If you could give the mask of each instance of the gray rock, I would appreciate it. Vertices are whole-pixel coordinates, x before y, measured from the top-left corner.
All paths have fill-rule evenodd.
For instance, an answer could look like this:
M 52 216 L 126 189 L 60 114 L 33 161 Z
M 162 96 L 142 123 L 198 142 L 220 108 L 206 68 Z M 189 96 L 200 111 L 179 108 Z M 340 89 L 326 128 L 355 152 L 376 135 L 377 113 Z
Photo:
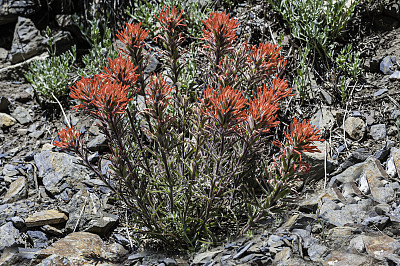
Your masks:
M 245 245 L 246 246 L 241 247 L 233 257 L 234 260 L 242 258 L 246 253 L 249 248 L 255 243 L 251 242 Z
M 36 55 L 39 55 L 45 51 L 46 44 L 46 40 L 40 33 L 36 28 L 34 24 L 31 20 L 27 18 L 19 17 L 15 29 L 13 41 L 9 54 L 9 58 L 12 64 L 15 64 L 26 60 Z
M 12 115 L 19 123 L 24 125 L 25 124 L 31 123 L 33 121 L 31 116 L 27 110 L 25 108 L 18 106 L 14 111 L 12 114 Z
M 369 256 L 373 257 L 378 260 L 384 260 L 392 255 L 397 253 L 400 248 L 400 242 L 386 235 L 381 235 L 379 236 L 364 236 L 363 238 L 365 245 L 366 250 Z
M 349 136 L 351 139 L 356 140 L 361 140 L 365 134 L 366 128 L 365 122 L 361 118 L 357 117 L 348 117 L 345 122 L 345 131 Z
M 32 265 L 32 261 L 36 258 L 36 253 L 41 249 L 33 248 L 12 247 L 10 248 L 5 248 L 2 255 L 0 259 L 0 265 Z
M 344 226 L 348 224 L 353 224 L 354 222 L 353 218 L 351 214 L 348 210 L 328 210 L 330 211 L 325 211 L 320 217 L 326 221 L 326 222 L 335 226 Z
M 99 216 L 95 217 L 89 221 L 87 225 L 87 229 L 85 229 L 85 231 L 98 234 L 100 235 L 104 235 L 108 233 L 111 228 L 116 224 L 118 220 L 118 216 L 101 211 L 98 215 Z
M 386 137 L 386 125 L 384 124 L 379 124 L 371 126 L 370 133 L 373 139 L 376 140 L 385 139 Z
M 107 261 L 107 263 L 117 263 L 128 253 L 121 245 L 115 244 L 106 245 L 98 235 L 85 232 L 77 232 L 70 234 L 64 238 L 54 243 L 49 247 L 38 252 L 37 262 L 43 265 L 88 265 L 93 263 L 93 257 L 102 261 Z
M 335 119 L 332 113 L 329 109 L 323 107 L 319 110 L 317 112 L 311 119 L 312 124 L 316 126 L 316 128 L 317 128 L 323 131 L 326 130 L 327 130 L 333 126 L 335 122 Z
M 10 164 L 6 164 L 6 166 L 5 164 L 1 173 L 3 176 L 12 177 L 19 175 L 18 167 L 16 165 Z
M 353 266 L 374 265 L 376 265 L 375 264 L 372 259 L 366 256 L 359 255 L 357 254 L 347 253 L 340 251 L 333 251 L 332 253 L 328 255 L 323 263 L 324 266 L 338 265 Z
M 19 242 L 18 243 L 19 234 L 19 230 L 14 227 L 12 222 L 9 222 L 0 227 L 0 252 L 1 252 L 7 247 L 12 247 L 16 246 Z
M 57 224 L 62 223 L 68 220 L 68 217 L 63 213 L 55 209 L 50 209 L 52 210 L 45 210 L 37 212 L 36 212 L 25 219 L 25 224 L 26 222 L 27 227 L 35 227 L 52 224 Z
M 361 148 L 356 150 L 343 162 L 344 163 L 340 166 L 341 170 L 344 170 L 353 165 L 364 161 L 371 155 L 365 148 Z
M 323 257 L 328 253 L 328 249 L 326 246 L 318 244 L 315 244 L 309 247 L 307 252 L 309 256 L 312 261 L 320 262 L 323 261 Z
M 113 233 L 113 237 L 117 243 L 118 243 L 125 247 L 129 247 L 130 245 L 130 241 L 126 238 L 120 234 L 115 233 L 114 235 Z
M 379 230 L 383 230 L 389 220 L 389 217 L 385 216 L 376 216 L 372 217 L 369 217 L 363 220 L 362 225 L 368 226 L 374 228 L 378 228 Z
M 323 214 L 328 211 L 335 210 L 340 210 L 340 206 L 338 205 L 333 201 L 329 199 L 325 198 L 321 200 L 323 201 L 323 203 L 320 208 L 319 211 L 320 214 Z
M 389 80 L 391 81 L 400 80 L 400 71 L 397 71 L 397 70 L 389 76 Z
M 70 32 L 66 31 L 58 31 L 53 37 L 53 48 L 56 54 L 56 55 L 60 55 L 68 51 L 72 47 L 73 43 L 73 39 Z
M 153 53 L 150 57 L 149 62 L 149 63 L 145 69 L 144 68 L 144 73 L 148 74 L 153 72 L 157 70 L 160 66 L 160 62 L 157 59 Z
M 108 143 L 105 135 L 100 133 L 100 134 L 91 139 L 87 145 L 88 149 L 91 151 L 103 151 L 107 149 L 108 147 Z
M 39 131 L 35 131 L 31 133 L 28 134 L 28 136 L 32 138 L 37 139 L 42 137 L 44 133 L 44 131 L 40 130 Z
M 9 115 L 4 113 L 0 113 L 0 129 L 7 128 L 14 125 L 16 122 L 16 121 L 13 117 Z
M 26 198 L 27 194 L 27 186 L 25 177 L 20 176 L 22 177 L 16 178 L 18 179 L 13 182 L 12 182 L 6 194 L 3 199 L 4 204 L 5 203 L 11 203 L 15 201 L 17 201 L 21 199 Z
M 47 224 L 47 225 L 42 226 L 41 229 L 44 232 L 48 234 L 57 236 L 58 237 L 62 237 L 64 235 L 63 231 L 52 226 Z
M 325 90 L 321 88 L 320 90 L 323 97 L 323 98 L 328 105 L 332 105 L 333 101 L 333 99 L 330 93 Z
M 9 108 L 10 104 L 9 100 L 5 97 L 4 96 L 0 96 L 0 112 L 5 112 L 5 113 L 9 112 Z
M 379 161 L 375 158 L 371 156 L 367 159 L 367 163 L 364 169 L 364 172 L 368 181 L 369 186 L 373 197 L 377 202 L 382 203 L 388 203 L 394 199 L 395 193 L 392 187 L 385 185 L 389 177 L 382 167 Z
M 30 239 L 33 244 L 34 248 L 44 248 L 48 246 L 48 239 L 46 235 L 46 234 L 41 231 L 27 231 L 27 233 Z
M 381 89 L 375 92 L 374 92 L 373 96 L 376 97 L 380 96 L 389 91 L 387 90 L 389 89 L 383 88 L 385 89 Z
M 287 264 L 289 260 L 292 256 L 292 252 L 291 248 L 287 247 L 284 247 L 281 251 L 276 254 L 273 263 L 273 265 L 289 265 L 291 264 Z
M 329 154 L 326 150 L 327 145 L 325 141 L 323 142 L 316 142 L 312 143 L 322 152 L 318 153 L 319 152 L 313 153 L 303 152 L 303 157 L 305 161 L 311 163 L 311 169 L 303 176 L 308 180 L 318 180 L 324 178 L 325 174 L 325 155 L 326 157 L 326 167 L 327 175 L 335 170 L 335 161 L 333 161 Z
M 21 217 L 15 216 L 14 217 L 10 217 L 7 221 L 11 221 L 16 228 L 20 230 L 21 229 L 25 227 L 26 227 L 25 221 Z
M 396 57 L 394 56 L 387 56 L 383 58 L 380 64 L 380 70 L 382 73 L 386 75 L 391 74 L 393 73 L 396 66 Z
M 0 80 L 7 81 L 17 81 L 26 82 L 25 76 L 24 75 L 28 69 L 29 68 L 29 64 L 36 60 L 42 60 L 48 57 L 47 51 L 42 54 L 34 57 L 20 63 L 14 64 L 16 65 L 5 66 L 1 68 L 0 69 Z
M 0 2 L 2 6 L 0 9 L 0 25 L 8 24 L 17 22 L 19 16 L 29 16 L 35 14 L 40 8 L 40 6 L 39 1 L 35 0 L 9 0 Z
M 79 188 L 84 186 L 81 181 L 85 179 L 89 179 L 89 171 L 83 166 L 78 164 L 79 160 L 75 157 L 62 153 L 53 152 L 45 150 L 39 153 L 34 156 L 35 163 L 38 169 L 38 175 L 43 181 L 44 186 L 51 194 L 55 195 L 60 193 L 64 190 L 68 188 Z
M 195 255 L 195 257 L 193 259 L 193 265 L 197 265 L 199 264 L 203 265 L 212 261 L 215 256 L 220 253 L 221 253 L 221 250 L 217 250 L 213 251 L 208 251 Z

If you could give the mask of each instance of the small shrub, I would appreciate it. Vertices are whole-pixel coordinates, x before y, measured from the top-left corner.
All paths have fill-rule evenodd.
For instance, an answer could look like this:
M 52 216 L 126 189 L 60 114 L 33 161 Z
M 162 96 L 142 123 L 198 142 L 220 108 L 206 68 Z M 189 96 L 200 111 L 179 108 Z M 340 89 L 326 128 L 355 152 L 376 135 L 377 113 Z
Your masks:
M 264 44 L 257 46 L 235 43 L 237 22 L 224 12 L 213 13 L 208 19 L 204 20 L 202 53 L 205 57 L 201 60 L 202 93 L 198 99 L 192 99 L 187 87 L 183 89 L 179 80 L 190 71 L 183 71 L 181 62 L 188 50 L 179 49 L 184 40 L 178 28 L 186 26 L 182 14 L 174 7 L 170 8 L 164 7 L 156 19 L 161 23 L 160 35 L 156 39 L 163 47 L 163 58 L 166 76 L 160 73 L 147 76 L 143 71 L 146 64 L 145 58 L 144 41 L 148 33 L 140 24 L 127 24 L 117 37 L 128 46 L 117 58 L 109 59 L 110 65 L 93 78 L 81 78 L 71 89 L 70 97 L 80 100 L 81 104 L 74 107 L 99 120 L 98 127 L 108 140 L 111 152 L 108 158 L 111 162 L 109 175 L 102 175 L 99 167 L 88 161 L 89 152 L 81 133 L 73 127 L 59 131 L 60 140 L 53 145 L 75 152 L 82 159 L 84 164 L 109 186 L 120 200 L 124 201 L 132 213 L 132 222 L 136 233 L 161 241 L 173 248 L 196 250 L 204 243 L 217 244 L 229 235 L 247 234 L 249 228 L 268 215 L 284 206 L 282 201 L 294 188 L 294 180 L 309 167 L 301 158 L 302 151 L 319 152 L 312 142 L 322 140 L 310 122 L 294 120 L 284 133 L 286 141 L 270 140 L 274 130 L 280 123 L 277 119 L 280 103 L 292 94 L 286 81 L 276 77 L 276 71 L 285 64 L 276 45 Z M 139 98 L 144 96 L 144 107 L 139 107 Z M 268 152 L 275 148 L 276 154 L 271 158 Z
M 59 56 L 51 55 L 50 57 L 43 60 L 37 60 L 32 62 L 29 66 L 29 70 L 26 72 L 25 77 L 32 86 L 34 90 L 44 96 L 45 100 L 50 101 L 55 100 L 54 97 L 58 98 L 66 95 L 69 88 L 73 82 L 75 69 L 73 65 L 76 59 L 76 49 L 74 46 L 71 50 Z

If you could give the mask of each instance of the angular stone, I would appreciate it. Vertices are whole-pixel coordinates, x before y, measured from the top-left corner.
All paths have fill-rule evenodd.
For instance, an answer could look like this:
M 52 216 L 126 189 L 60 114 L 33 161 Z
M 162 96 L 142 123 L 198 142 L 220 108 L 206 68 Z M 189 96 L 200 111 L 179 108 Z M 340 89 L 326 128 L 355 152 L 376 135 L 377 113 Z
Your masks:
M 26 180 L 25 177 L 19 177 L 19 178 L 10 184 L 10 186 L 3 200 L 4 203 L 11 203 L 15 201 L 17 201 L 21 199 L 26 198 L 27 194 L 26 184 Z
M 9 115 L 4 113 L 0 113 L 0 128 L 6 128 L 11 126 L 15 124 L 16 122 L 16 121 L 13 117 Z
M 10 60 L 12 64 L 18 63 L 37 55 L 41 54 L 45 50 L 46 44 L 46 40 L 40 33 L 36 28 L 34 24 L 31 20 L 27 18 L 19 17 L 15 28 L 13 41 L 9 55 Z
M 331 111 L 327 108 L 321 108 L 323 109 L 319 109 L 315 115 L 311 118 L 311 123 L 317 127 L 319 129 L 323 131 L 323 130 L 327 130 L 332 126 L 334 125 L 335 121 L 335 119 Z
M 366 130 L 366 126 L 364 120 L 358 117 L 350 117 L 346 119 L 345 124 L 345 131 L 349 136 L 351 139 L 356 140 L 361 140 L 364 136 Z
M 396 240 L 386 235 L 382 235 L 380 236 L 366 236 L 363 238 L 365 245 L 367 253 L 372 257 L 379 260 L 384 260 L 388 257 L 389 257 L 398 251 L 400 247 L 400 243 Z
M 394 147 L 392 148 L 391 149 L 391 157 L 393 160 L 395 167 L 397 171 L 398 176 L 400 176 L 400 149 L 399 149 L 395 147 Z
M 311 169 L 303 176 L 308 180 L 319 180 L 325 177 L 325 155 L 326 157 L 326 167 L 327 175 L 335 170 L 335 163 L 329 155 L 327 151 L 327 145 L 326 141 L 323 142 L 315 142 L 313 143 L 321 152 L 312 153 L 304 152 L 303 155 L 304 160 L 311 163 Z
M 318 244 L 315 244 L 309 247 L 307 252 L 309 256 L 312 261 L 321 262 L 323 261 L 323 257 L 327 254 L 328 250 L 328 249 L 326 246 Z
M 371 126 L 370 133 L 373 139 L 376 140 L 385 139 L 386 137 L 386 125 L 384 124 L 379 124 Z
M 19 123 L 24 125 L 25 124 L 31 123 L 33 121 L 31 116 L 27 110 L 25 108 L 18 106 L 14 111 L 12 114 L 12 115 Z
M 329 255 L 328 255 L 326 259 L 322 262 L 324 266 L 339 266 L 343 265 L 348 266 L 354 266 L 373 265 L 370 263 L 372 263 L 371 259 L 365 256 L 349 253 L 344 253 L 340 251 L 334 251 Z
M 393 189 L 389 186 L 385 186 L 385 183 L 381 180 L 386 180 L 386 184 L 389 178 L 387 174 L 382 167 L 380 163 L 377 159 L 373 157 L 368 157 L 366 167 L 364 168 L 364 172 L 366 176 L 370 189 L 371 193 L 375 200 L 381 203 L 386 203 L 391 201 L 394 199 L 395 193 Z
M 116 224 L 118 220 L 118 216 L 117 215 L 109 214 L 105 212 L 100 212 L 98 217 L 95 218 L 90 221 L 89 222 L 85 231 L 98 234 L 101 235 L 107 234 L 112 227 Z
M 38 11 L 38 9 L 39 11 L 41 6 L 38 0 L 8 0 L 6 1 L 2 1 L 2 8 L 0 8 L 0 25 L 8 24 L 11 23 L 15 23 L 18 19 L 19 16 L 28 16 L 32 15 Z
M 54 195 L 58 194 L 68 188 L 83 188 L 82 180 L 89 179 L 89 172 L 83 165 L 79 165 L 79 161 L 76 157 L 63 153 L 53 152 L 45 150 L 34 156 L 35 163 L 39 171 L 38 175 L 42 179 L 47 191 Z
M 12 222 L 9 222 L 0 227 L 0 252 L 1 252 L 7 247 L 12 247 L 17 245 L 18 243 L 19 234 L 19 230 L 14 227 Z
M 4 249 L 3 253 L 0 259 L 0 265 L 32 265 L 31 263 L 34 258 L 35 258 L 36 254 L 40 249 L 32 248 L 10 247 L 12 248 L 8 248 Z
M 287 247 L 284 247 L 281 251 L 276 254 L 273 263 L 273 265 L 290 265 L 285 263 L 289 262 L 288 261 L 292 256 L 292 252 L 291 248 Z
M 222 252 L 222 250 L 218 250 L 214 251 L 208 251 L 195 255 L 195 256 L 192 263 L 195 265 L 199 264 L 203 265 L 203 264 L 211 262 L 214 257 L 218 254 Z
M 57 210 L 53 209 L 54 210 L 46 210 L 34 213 L 34 214 L 25 219 L 26 226 L 29 227 L 36 227 L 51 224 L 57 224 L 62 223 L 68 220 L 68 217 L 63 213 Z
M 35 263 L 42 263 L 42 265 L 88 265 L 93 264 L 93 257 L 98 261 L 107 261 L 111 263 L 110 265 L 115 265 L 127 252 L 121 245 L 117 244 L 106 245 L 98 235 L 85 232 L 76 232 L 70 234 L 64 238 L 54 243 L 49 247 L 38 252 L 38 257 Z
M 27 233 L 30 239 L 33 244 L 34 248 L 44 248 L 48 246 L 47 242 L 48 240 L 46 234 L 41 231 L 27 231 Z
M 389 80 L 392 81 L 400 80 L 400 71 L 397 71 L 397 70 L 389 76 Z
M 387 56 L 383 58 L 380 64 L 380 69 L 382 73 L 386 75 L 391 74 L 394 72 L 393 69 L 396 65 L 396 57 L 394 56 Z

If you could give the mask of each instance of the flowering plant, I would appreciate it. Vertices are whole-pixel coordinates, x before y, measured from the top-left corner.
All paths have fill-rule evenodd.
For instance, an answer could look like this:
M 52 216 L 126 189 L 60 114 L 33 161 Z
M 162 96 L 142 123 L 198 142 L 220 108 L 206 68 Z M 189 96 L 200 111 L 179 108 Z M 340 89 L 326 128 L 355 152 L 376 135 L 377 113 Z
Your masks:
M 148 32 L 143 29 L 140 24 L 128 24 L 117 36 L 127 46 L 117 58 L 110 59 L 110 66 L 93 79 L 81 79 L 71 89 L 70 97 L 82 101 L 75 109 L 84 111 L 100 121 L 98 126 L 108 139 L 110 150 L 109 158 L 111 171 L 106 175 L 88 160 L 88 151 L 80 134 L 71 128 L 59 132 L 60 141 L 54 144 L 59 147 L 73 151 L 82 158 L 84 164 L 111 188 L 132 212 L 132 222 L 137 232 L 180 248 L 195 250 L 203 243 L 217 243 L 228 235 L 243 234 L 255 223 L 282 205 L 282 200 L 289 192 L 294 190 L 293 182 L 307 166 L 300 156 L 303 151 L 318 152 L 312 142 L 322 140 L 310 122 L 295 120 L 284 134 L 286 141 L 270 141 L 271 132 L 281 123 L 277 120 L 280 102 L 293 94 L 286 81 L 275 76 L 276 72 L 286 64 L 279 55 L 280 48 L 272 44 L 262 44 L 257 47 L 244 43 L 236 43 L 236 29 L 240 24 L 223 12 L 214 13 L 204 22 L 202 51 L 206 55 L 203 67 L 203 94 L 198 100 L 192 100 L 180 86 L 179 80 L 183 66 L 183 37 L 179 30 L 185 26 L 183 12 L 165 7 L 157 18 L 164 34 L 156 38 L 162 45 L 166 74 L 152 74 L 147 77 L 143 71 L 147 63 L 144 42 Z M 145 107 L 141 108 L 136 103 L 140 94 L 144 95 Z M 272 148 L 277 146 L 280 151 L 271 160 L 269 155 Z

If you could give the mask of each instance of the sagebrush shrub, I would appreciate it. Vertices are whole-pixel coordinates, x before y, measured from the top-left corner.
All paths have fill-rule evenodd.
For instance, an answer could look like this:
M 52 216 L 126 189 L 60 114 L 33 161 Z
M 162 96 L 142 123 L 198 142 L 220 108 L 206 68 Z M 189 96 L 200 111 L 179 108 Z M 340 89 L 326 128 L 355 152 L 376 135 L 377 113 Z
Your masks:
M 88 150 L 80 133 L 72 127 L 59 131 L 60 141 L 54 145 L 72 151 L 82 158 L 84 164 L 111 188 L 132 212 L 132 223 L 136 233 L 168 243 L 169 247 L 196 250 L 204 243 L 216 244 L 230 235 L 244 234 L 252 225 L 283 205 L 281 200 L 294 188 L 294 181 L 308 166 L 301 158 L 302 151 L 315 152 L 319 151 L 311 142 L 322 140 L 310 122 L 294 120 L 285 133 L 286 141 L 271 140 L 272 129 L 278 126 L 277 114 L 281 100 L 293 95 L 286 81 L 275 76 L 276 71 L 284 66 L 285 62 L 279 56 L 280 48 L 272 44 L 262 44 L 257 47 L 244 43 L 235 43 L 235 33 L 239 23 L 224 12 L 214 13 L 204 22 L 202 56 L 199 61 L 202 71 L 201 78 L 202 94 L 197 100 L 190 96 L 190 91 L 180 89 L 181 71 L 184 67 L 185 50 L 181 48 L 183 37 L 179 31 L 185 26 L 184 13 L 165 7 L 158 16 L 163 34 L 155 39 L 164 47 L 161 52 L 166 73 L 146 75 L 143 71 L 147 63 L 148 53 L 144 47 L 144 41 L 148 33 L 140 24 L 128 24 L 117 36 L 127 46 L 117 58 L 110 59 L 110 66 L 92 79 L 83 78 L 72 87 L 70 96 L 82 102 L 76 108 L 100 120 L 98 126 L 108 140 L 111 153 L 108 158 L 111 165 L 109 175 L 102 175 L 99 167 L 88 161 Z M 271 159 L 267 154 L 274 147 L 280 151 Z M 140 107 L 139 100 L 144 95 L 144 107 Z

